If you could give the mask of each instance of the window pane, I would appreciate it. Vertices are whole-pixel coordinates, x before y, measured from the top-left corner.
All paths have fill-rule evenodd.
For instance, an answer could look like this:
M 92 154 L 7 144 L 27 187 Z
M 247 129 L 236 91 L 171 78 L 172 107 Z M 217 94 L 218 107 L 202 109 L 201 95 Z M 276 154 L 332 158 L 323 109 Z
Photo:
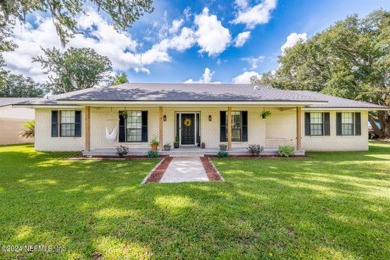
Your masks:
M 353 135 L 353 124 L 342 124 L 342 135 Z
M 311 130 L 311 135 L 316 136 L 322 136 L 323 134 L 323 125 L 321 124 L 311 124 L 310 128 Z
M 75 111 L 61 111 L 61 123 L 75 123 Z
M 75 136 L 75 111 L 61 111 L 60 118 L 60 136 L 63 137 L 70 137 Z
M 242 120 L 242 116 L 240 111 L 236 111 L 232 112 L 232 141 L 241 141 L 241 136 Z M 226 141 L 228 138 L 228 127 L 227 129 L 228 123 L 228 117 L 226 117 Z
M 75 124 L 63 123 L 61 123 L 61 131 L 60 136 L 65 137 L 70 137 L 75 135 Z
M 310 122 L 313 124 L 322 124 L 322 113 L 310 113 Z
M 342 123 L 347 123 L 352 124 L 353 122 L 353 113 L 347 112 L 349 113 L 342 113 Z
M 127 141 L 130 142 L 141 142 L 142 140 L 142 111 L 127 111 L 127 124 L 126 122 L 127 128 Z

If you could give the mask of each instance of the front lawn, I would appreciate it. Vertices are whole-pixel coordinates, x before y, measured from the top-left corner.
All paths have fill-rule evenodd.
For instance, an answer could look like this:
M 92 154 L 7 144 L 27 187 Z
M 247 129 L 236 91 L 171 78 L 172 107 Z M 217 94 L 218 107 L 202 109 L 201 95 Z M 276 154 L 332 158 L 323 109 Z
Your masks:
M 159 160 L 105 161 L 77 161 L 67 160 L 71 153 L 36 153 L 31 146 L 0 146 L 0 259 L 20 257 L 35 258 L 87 258 L 103 256 L 107 259 L 126 257 L 135 258 L 276 258 L 357 258 L 390 259 L 390 144 L 375 143 L 370 145 L 370 152 L 342 153 L 310 153 L 310 159 L 215 159 L 214 162 L 225 178 L 226 183 L 149 184 L 140 186 L 141 181 Z M 17 252 L 17 246 L 42 246 L 29 253 L 22 249 Z M 45 246 L 53 246 L 51 252 L 44 252 Z M 61 251 L 56 252 L 56 245 Z

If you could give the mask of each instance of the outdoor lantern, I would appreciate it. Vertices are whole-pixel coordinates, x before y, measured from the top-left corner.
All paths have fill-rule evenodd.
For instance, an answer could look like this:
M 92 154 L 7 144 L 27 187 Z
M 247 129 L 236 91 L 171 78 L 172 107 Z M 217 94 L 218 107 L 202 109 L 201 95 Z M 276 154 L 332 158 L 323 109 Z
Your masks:
M 166 121 L 167 120 L 167 116 L 165 114 L 163 117 L 163 121 Z
M 208 117 L 209 122 L 210 121 L 212 121 L 212 116 L 210 114 Z

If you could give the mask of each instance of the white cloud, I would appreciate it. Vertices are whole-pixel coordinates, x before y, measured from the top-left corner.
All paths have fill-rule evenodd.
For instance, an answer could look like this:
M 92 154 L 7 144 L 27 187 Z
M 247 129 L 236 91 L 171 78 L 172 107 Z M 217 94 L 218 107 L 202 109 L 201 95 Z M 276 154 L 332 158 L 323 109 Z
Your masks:
M 207 52 L 209 56 L 213 56 L 222 53 L 228 46 L 231 40 L 231 36 L 229 30 L 223 26 L 219 20 L 218 20 L 216 15 L 209 15 L 209 9 L 205 7 L 200 15 L 196 15 L 194 23 L 198 26 L 195 34 L 197 38 L 197 43 L 201 48 L 198 52 Z
M 184 22 L 184 20 L 182 19 L 178 20 L 174 20 L 172 23 L 172 27 L 168 29 L 168 30 L 170 34 L 174 34 L 177 33 L 182 26 Z
M 246 32 L 239 33 L 235 39 L 235 43 L 234 46 L 237 47 L 242 47 L 245 43 L 250 37 L 251 32 L 249 31 L 244 31 Z
M 186 80 L 184 83 L 210 83 L 219 84 L 222 82 L 216 81 L 213 82 L 212 79 L 215 73 L 215 71 L 211 71 L 209 68 L 205 68 L 204 72 L 199 80 L 195 80 L 191 79 Z
M 183 13 L 187 21 L 191 18 L 192 14 L 191 9 L 188 5 L 184 10 Z
M 244 9 L 248 7 L 248 1 L 246 0 L 235 0 L 235 4 L 241 9 Z
M 258 63 L 263 61 L 265 57 L 263 56 L 258 56 L 257 58 L 255 57 L 250 57 L 242 58 L 241 60 L 248 62 L 251 66 L 251 68 L 252 70 L 257 68 L 258 67 Z
M 168 29 L 172 34 L 155 44 L 148 50 L 142 53 L 138 51 L 137 47 L 141 45 L 136 42 L 128 32 L 118 32 L 110 25 L 96 12 L 89 10 L 86 15 L 82 15 L 77 19 L 80 30 L 86 32 L 85 34 L 78 34 L 71 38 L 65 49 L 70 47 L 83 48 L 92 48 L 101 55 L 107 56 L 111 60 L 114 70 L 125 71 L 133 68 L 137 72 L 150 73 L 150 71 L 143 66 L 158 62 L 167 62 L 171 61 L 168 51 L 170 50 L 183 51 L 193 46 L 196 42 L 194 32 L 190 29 L 186 27 L 181 28 L 183 23 L 182 20 L 176 20 L 172 22 L 172 27 Z M 50 18 L 37 17 L 35 23 L 37 25 L 34 29 L 30 23 L 22 24 L 18 24 L 15 28 L 12 36 L 13 40 L 19 47 L 13 52 L 4 53 L 4 57 L 8 68 L 15 73 L 19 73 L 30 77 L 39 82 L 43 82 L 47 79 L 47 75 L 42 70 L 39 63 L 32 63 L 32 58 L 43 54 L 42 48 L 62 48 L 60 41 L 52 21 Z
M 307 39 L 307 33 L 298 34 L 294 32 L 295 33 L 292 33 L 287 37 L 286 42 L 280 47 L 283 55 L 286 50 L 287 49 L 292 47 L 300 41 L 305 42 Z
M 236 3 L 239 9 L 235 19 L 231 22 L 234 24 L 245 24 L 248 28 L 252 29 L 259 24 L 267 24 L 271 17 L 271 11 L 276 8 L 277 0 L 264 0 L 263 2 L 252 7 L 245 6 L 242 3 L 238 4 Z
M 261 75 L 258 73 L 254 71 L 248 71 L 239 75 L 232 79 L 233 83 L 238 84 L 248 84 L 252 83 L 250 81 L 251 77 L 255 77 L 259 79 L 261 78 Z

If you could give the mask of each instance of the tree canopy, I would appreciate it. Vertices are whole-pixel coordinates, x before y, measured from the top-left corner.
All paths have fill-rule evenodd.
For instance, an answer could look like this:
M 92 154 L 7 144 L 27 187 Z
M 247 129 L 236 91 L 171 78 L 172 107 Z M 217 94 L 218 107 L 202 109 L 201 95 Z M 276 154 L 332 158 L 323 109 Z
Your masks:
M 108 86 L 112 81 L 112 70 L 111 61 L 105 56 L 100 55 L 94 50 L 90 48 L 71 48 L 63 53 L 58 49 L 55 48 L 51 49 L 43 49 L 46 57 L 40 56 L 34 58 L 34 62 L 39 62 L 48 75 L 49 81 L 47 85 L 49 90 L 53 92 L 53 94 L 57 94 L 99 86 Z
M 316 91 L 341 97 L 375 103 L 379 105 L 389 105 L 390 97 L 390 11 L 378 10 L 373 12 L 364 18 L 360 18 L 356 15 L 351 16 L 342 21 L 336 23 L 324 31 L 315 35 L 305 42 L 300 42 L 285 51 L 284 55 L 279 57 L 279 66 L 276 71 L 263 74 L 260 80 L 253 79 L 254 83 L 270 84 L 275 87 L 285 89 L 300 89 Z M 370 122 L 379 137 L 390 137 L 390 113 L 383 110 L 370 114 Z M 380 128 L 376 127 L 374 121 L 380 123 Z
M 22 75 L 13 74 L 7 71 L 2 71 L 2 77 L 1 75 L 2 82 L 0 85 L 0 97 L 41 97 L 44 95 L 44 91 L 43 86 L 35 82 L 31 78 L 27 78 Z
M 0 16 L 1 20 L 0 27 L 4 27 L 12 23 L 13 17 L 23 21 L 25 20 L 26 14 L 36 11 L 48 13 L 52 16 L 56 30 L 62 42 L 65 43 L 73 34 L 77 32 L 77 22 L 75 18 L 78 15 L 84 13 L 84 5 L 91 4 L 107 13 L 110 17 L 115 28 L 118 29 L 124 30 L 128 28 L 146 12 L 150 13 L 153 11 L 152 0 L 116 0 L 114 1 L 106 0 L 33 0 L 29 1 L 21 0 L 4 0 L 0 2 Z
M 118 85 L 126 83 L 128 83 L 127 75 L 123 72 L 120 73 L 115 75 L 114 80 L 112 84 L 113 85 L 115 86 Z

